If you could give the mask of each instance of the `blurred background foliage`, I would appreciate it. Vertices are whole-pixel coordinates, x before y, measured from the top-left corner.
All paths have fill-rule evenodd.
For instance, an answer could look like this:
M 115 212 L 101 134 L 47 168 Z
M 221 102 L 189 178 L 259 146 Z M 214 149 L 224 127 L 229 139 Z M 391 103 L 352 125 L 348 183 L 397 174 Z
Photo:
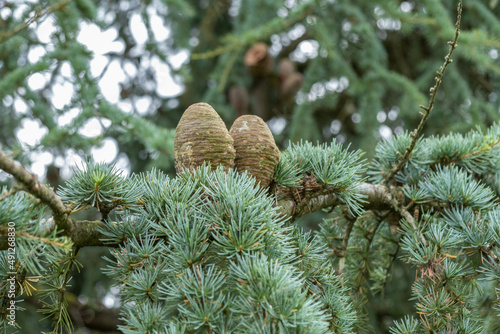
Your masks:
M 190 104 L 202 101 L 212 104 L 229 126 L 241 114 L 257 114 L 267 122 L 281 148 L 300 139 L 323 142 L 337 141 L 365 151 L 369 159 L 378 141 L 414 128 L 420 119 L 418 105 L 426 103 L 429 89 L 448 49 L 447 42 L 453 37 L 457 0 L 398 1 L 394 0 L 284 0 L 147 0 L 143 1 L 111 0 L 14 1 L 0 0 L 0 146 L 38 174 L 44 182 L 56 187 L 73 172 L 71 167 L 100 152 L 107 162 L 114 163 L 127 173 L 146 171 L 155 166 L 173 175 L 173 134 L 182 113 Z M 465 1 L 459 46 L 436 99 L 436 106 L 426 125 L 426 134 L 444 134 L 454 131 L 462 132 L 475 127 L 485 128 L 500 118 L 498 93 L 500 80 L 500 6 L 496 0 Z M 101 257 L 105 249 L 81 250 L 85 270 L 73 280 L 74 308 L 77 327 L 92 326 L 100 314 L 117 321 L 117 301 L 98 268 L 104 266 Z M 387 288 L 385 299 L 375 298 L 371 323 L 376 332 L 386 332 L 389 324 L 412 308 L 403 292 L 412 280 L 412 273 L 395 264 L 395 280 Z M 0 171 L 0 183 L 8 183 L 7 176 Z M 26 321 L 31 321 L 32 312 L 25 312 Z M 101 324 L 94 327 L 104 332 L 107 328 Z M 85 218 L 93 214 L 84 211 Z

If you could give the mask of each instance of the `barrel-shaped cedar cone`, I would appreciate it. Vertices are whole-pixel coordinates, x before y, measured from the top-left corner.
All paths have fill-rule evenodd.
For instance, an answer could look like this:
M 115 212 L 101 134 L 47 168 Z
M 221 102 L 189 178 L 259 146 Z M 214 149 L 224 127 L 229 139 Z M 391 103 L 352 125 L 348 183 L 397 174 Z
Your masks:
M 260 117 L 253 115 L 245 115 L 236 119 L 230 130 L 230 133 L 234 140 L 234 145 L 236 152 L 235 167 L 240 172 L 246 171 L 255 178 L 262 188 L 267 188 L 273 179 L 275 168 L 280 158 L 280 152 L 274 140 L 273 136 L 266 123 Z
M 184 169 L 192 170 L 206 162 L 210 162 L 212 168 L 222 165 L 224 169 L 234 168 L 235 151 L 233 144 L 233 140 L 228 131 L 223 121 L 214 109 L 208 103 L 196 103 L 187 108 L 177 126 L 174 141 L 174 149 L 175 167 L 178 174 Z

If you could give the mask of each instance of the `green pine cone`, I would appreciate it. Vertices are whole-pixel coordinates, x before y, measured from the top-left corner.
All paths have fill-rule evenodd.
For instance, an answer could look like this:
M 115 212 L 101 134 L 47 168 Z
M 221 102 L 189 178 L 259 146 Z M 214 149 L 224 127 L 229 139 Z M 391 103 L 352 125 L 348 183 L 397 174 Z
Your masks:
M 236 152 L 235 166 L 239 172 L 247 171 L 251 175 L 259 182 L 261 187 L 267 188 L 273 179 L 275 168 L 280 158 L 280 152 L 274 140 L 274 138 L 266 123 L 260 117 L 253 115 L 245 115 L 236 119 L 230 130 L 230 134 L 234 140 L 234 145 Z

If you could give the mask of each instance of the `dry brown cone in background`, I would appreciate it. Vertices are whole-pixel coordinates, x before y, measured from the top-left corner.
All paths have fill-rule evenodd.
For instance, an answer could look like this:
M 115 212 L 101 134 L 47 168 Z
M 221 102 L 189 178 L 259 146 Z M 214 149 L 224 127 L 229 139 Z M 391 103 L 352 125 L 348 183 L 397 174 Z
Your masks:
M 280 80 L 283 80 L 288 77 L 292 74 L 296 72 L 296 68 L 295 65 L 290 59 L 286 58 L 282 58 L 279 62 L 279 76 Z
M 300 89 L 304 81 L 304 78 L 302 74 L 298 72 L 294 72 L 289 75 L 282 80 L 280 86 L 280 99 L 284 102 L 290 101 L 296 94 Z
M 234 145 L 236 152 L 235 167 L 240 172 L 246 171 L 257 180 L 262 188 L 267 188 L 273 179 L 275 168 L 280 158 L 280 152 L 274 140 L 273 136 L 266 123 L 260 117 L 253 115 L 245 115 L 236 119 L 231 128 L 230 133 L 234 140 Z
M 236 111 L 238 116 L 248 114 L 249 108 L 249 95 L 247 90 L 245 87 L 232 85 L 229 89 L 228 94 L 228 99 L 230 104 Z
M 235 151 L 233 144 L 233 140 L 228 131 L 223 121 L 214 109 L 208 103 L 196 103 L 187 108 L 177 126 L 174 141 L 174 151 L 175 167 L 178 174 L 184 169 L 192 170 L 200 166 L 205 162 L 210 162 L 213 170 L 220 164 L 226 170 L 234 167 Z
M 246 52 L 244 58 L 244 63 L 250 72 L 252 76 L 256 77 L 261 76 L 266 76 L 272 73 L 274 65 L 274 60 L 271 56 L 268 51 L 268 46 L 263 43 L 256 43 L 249 48 Z
M 279 63 L 279 77 L 280 83 L 279 92 L 280 100 L 283 102 L 287 102 L 291 100 L 296 94 L 300 89 L 303 83 L 304 79 L 303 75 L 299 72 L 296 71 L 295 65 L 292 61 L 287 58 L 282 58 Z

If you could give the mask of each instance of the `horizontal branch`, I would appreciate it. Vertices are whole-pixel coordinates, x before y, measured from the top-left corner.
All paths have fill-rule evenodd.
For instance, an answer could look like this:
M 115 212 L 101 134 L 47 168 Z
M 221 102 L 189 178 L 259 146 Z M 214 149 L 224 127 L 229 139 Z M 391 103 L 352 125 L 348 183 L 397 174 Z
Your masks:
M 100 221 L 74 220 L 69 215 L 69 210 L 53 190 L 39 182 L 36 176 L 27 171 L 24 167 L 18 164 L 0 150 L 0 168 L 14 177 L 23 189 L 37 198 L 51 209 L 53 217 L 45 226 L 42 232 L 45 236 L 57 227 L 61 234 L 70 237 L 75 247 L 94 246 L 102 246 L 106 245 L 101 241 L 105 236 L 99 230 L 104 228 L 104 223 Z M 280 207 L 279 212 L 292 220 L 312 212 L 342 204 L 340 200 L 333 190 L 323 189 L 320 194 L 313 194 L 309 197 L 298 200 L 283 196 L 278 191 L 277 198 L 287 198 L 277 201 L 276 206 Z M 385 186 L 362 183 L 357 190 L 364 198 L 363 208 L 367 210 L 384 210 L 393 209 L 395 205 L 394 200 Z M 0 229 L 0 235 L 4 235 L 0 240 L 0 250 L 7 248 L 6 231 Z M 107 243 L 106 246 L 114 246 Z
M 51 209 L 55 222 L 59 229 L 64 229 L 69 219 L 69 211 L 53 190 L 40 183 L 35 175 L 29 172 L 22 166 L 18 164 L 4 153 L 1 149 L 0 151 L 0 168 L 9 174 L 13 176 L 23 189 L 39 199 Z
M 328 194 L 323 193 L 313 197 L 309 198 L 305 201 L 297 202 L 292 199 L 283 199 L 278 201 L 276 205 L 280 207 L 280 213 L 293 219 L 300 217 L 312 212 L 336 206 L 342 204 L 339 198 L 332 190 L 332 193 Z M 358 189 L 359 193 L 365 196 L 365 202 L 362 207 L 366 210 L 386 210 L 391 208 L 389 192 L 387 187 L 380 185 L 375 185 L 367 183 L 363 183 Z
M 71 219 L 70 222 L 65 230 L 65 235 L 71 238 L 75 247 L 94 246 L 104 246 L 104 243 L 99 239 L 105 238 L 105 234 L 104 236 L 98 229 L 104 229 L 105 225 L 102 221 L 76 220 Z
M 98 230 L 104 228 L 105 224 L 101 221 L 75 220 L 69 218 L 65 229 L 61 231 L 61 235 L 71 238 L 74 247 L 97 246 L 102 246 L 106 245 L 100 240 L 106 237 Z M 7 238 L 8 230 L 7 228 L 0 228 L 0 250 L 6 250 L 8 247 L 8 242 Z M 41 234 L 46 235 L 52 231 L 53 231 L 56 225 L 52 218 L 50 221 L 46 223 Z M 16 231 L 16 235 L 27 237 L 28 235 L 22 231 Z M 39 239 L 43 242 L 43 237 Z M 115 244 L 110 246 L 116 246 Z
M 63 233 L 66 236 L 72 239 L 74 246 L 78 247 L 91 246 L 118 246 L 111 244 L 105 244 L 99 239 L 106 238 L 103 234 L 99 232 L 99 229 L 104 229 L 105 225 L 102 221 L 74 220 L 68 217 Z M 332 207 L 342 204 L 335 193 L 323 194 L 311 198 L 306 202 L 297 203 L 293 200 L 279 200 L 275 206 L 279 207 L 279 212 L 285 216 L 294 219 L 315 211 Z M 367 210 L 386 210 L 391 209 L 391 203 L 392 199 L 387 188 L 381 185 L 374 185 L 367 183 L 363 183 L 359 188 L 359 193 L 365 196 L 365 201 L 363 208 Z M 43 231 L 52 231 L 55 227 L 55 223 L 53 219 Z M 0 250 L 7 249 L 7 240 L 0 238 Z
M 105 225 L 100 221 L 77 221 L 68 216 L 70 211 L 52 189 L 40 183 L 35 175 L 29 172 L 22 166 L 17 163 L 0 150 L 0 168 L 14 177 L 22 189 L 33 195 L 50 208 L 54 219 L 48 222 L 43 231 L 44 235 L 53 231 L 56 225 L 63 235 L 71 238 L 75 247 L 92 246 L 101 246 L 104 244 L 99 240 L 105 236 L 97 230 Z M 7 239 L 4 237 L 0 239 L 0 250 L 7 249 Z M 5 235 L 7 230 L 0 230 L 0 234 Z

